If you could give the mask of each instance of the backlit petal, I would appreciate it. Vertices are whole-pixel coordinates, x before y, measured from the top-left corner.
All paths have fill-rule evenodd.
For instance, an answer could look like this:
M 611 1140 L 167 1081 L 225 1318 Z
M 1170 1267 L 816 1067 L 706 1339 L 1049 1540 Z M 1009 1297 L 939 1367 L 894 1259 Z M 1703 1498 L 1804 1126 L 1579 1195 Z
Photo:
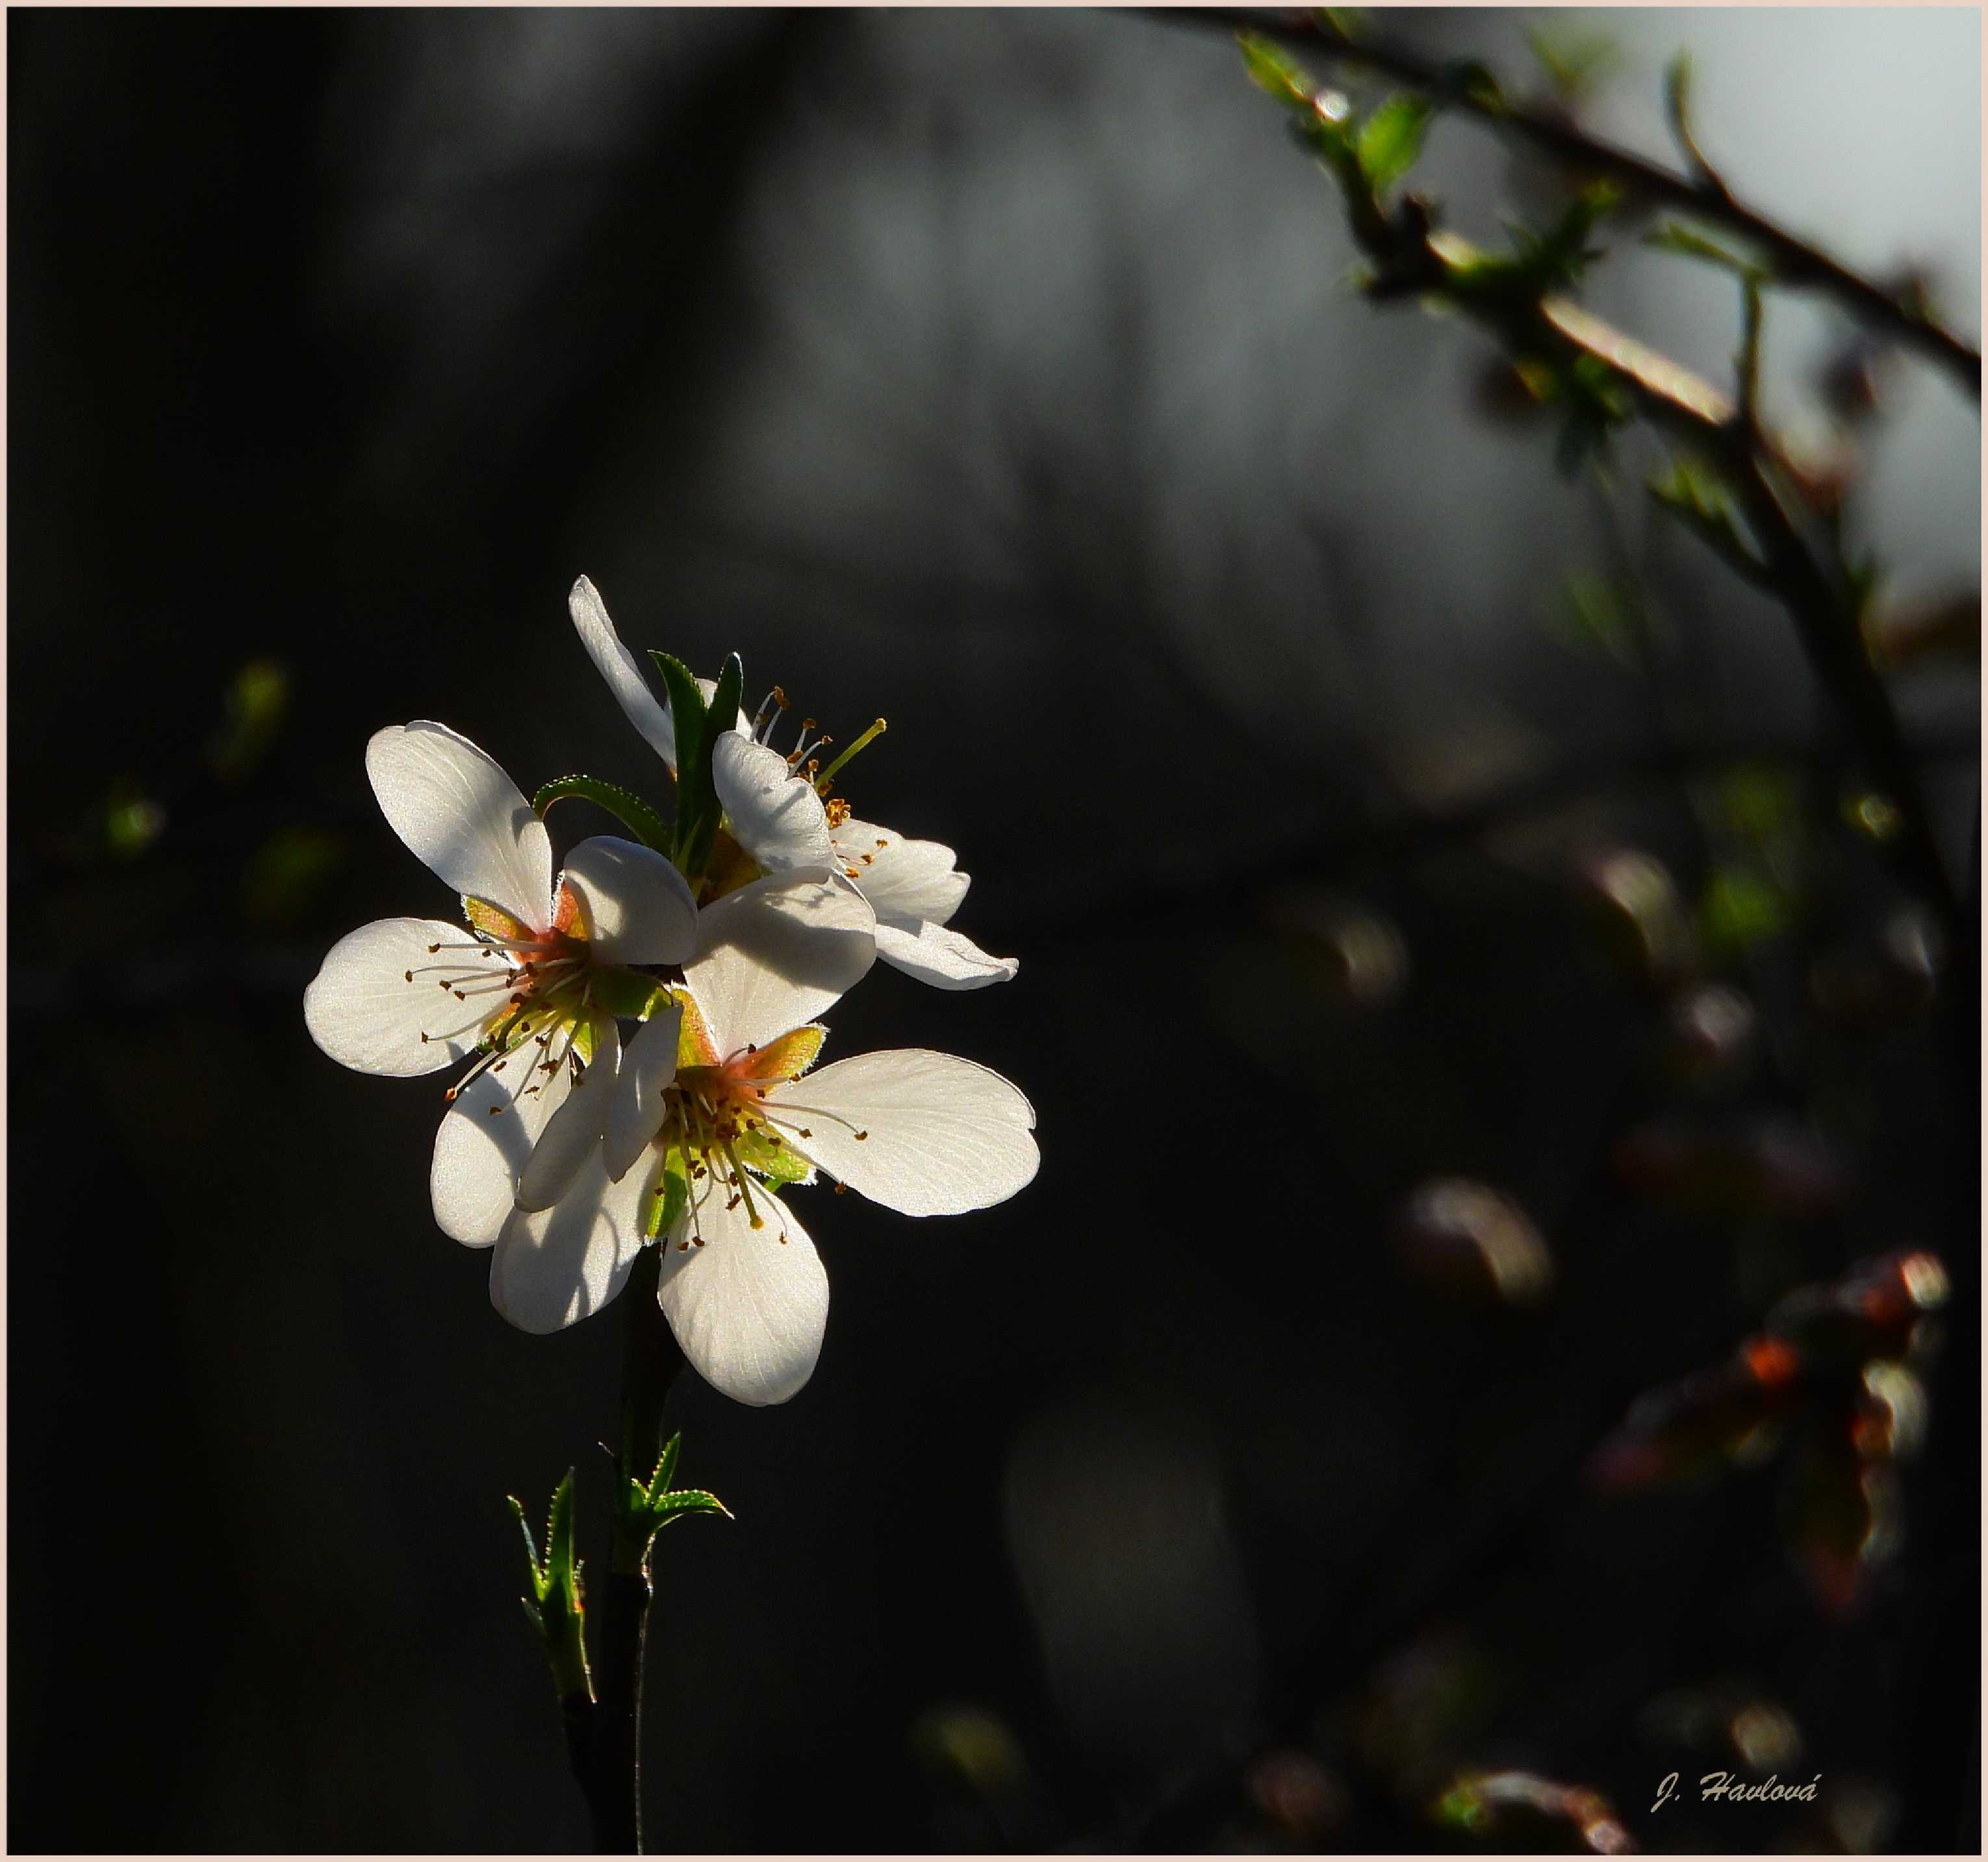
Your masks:
M 550 1209 L 536 1212 L 515 1211 L 505 1225 L 493 1253 L 490 1282 L 492 1303 L 512 1324 L 529 1333 L 555 1332 L 600 1309 L 620 1292 L 643 1244 L 640 1218 L 644 1174 L 631 1172 L 619 1185 L 610 1183 L 597 1149 L 590 1154 L 567 1195 Z
M 598 1151 L 614 1094 L 620 1052 L 618 1028 L 611 1016 L 595 1020 L 593 1059 L 543 1129 L 519 1178 L 517 1207 L 528 1211 L 548 1208 L 569 1190 L 590 1155 Z
M 637 843 L 609 835 L 580 842 L 567 857 L 562 877 L 577 899 L 594 961 L 610 965 L 673 965 L 682 963 L 695 949 L 696 908 L 692 893 L 681 873 L 664 856 Z
M 812 784 L 793 774 L 782 755 L 734 730 L 720 734 L 712 749 L 712 775 L 716 792 L 737 840 L 767 874 L 825 868 L 831 863 L 829 832 L 823 803 Z
M 407 1077 L 433 1072 L 462 1057 L 474 1046 L 482 1032 L 471 1009 L 438 986 L 443 975 L 455 975 L 475 967 L 475 952 L 428 954 L 431 944 L 465 945 L 471 940 L 462 924 L 403 917 L 374 921 L 347 934 L 330 950 L 304 995 L 307 1029 L 322 1051 L 347 1066 L 374 1074 Z
M 656 697 L 634 654 L 622 644 L 598 593 L 587 576 L 580 576 L 568 596 L 570 612 L 583 645 L 634 728 L 673 772 L 676 766 L 674 734 L 668 706 Z
M 418 721 L 381 729 L 369 741 L 365 762 L 376 796 L 390 825 L 412 851 L 457 894 L 489 901 L 535 929 L 546 926 L 553 858 L 548 833 L 516 786 L 496 763 L 468 740 L 437 722 Z
M 647 1022 L 629 1043 L 623 1053 L 604 1132 L 606 1166 L 610 1177 L 618 1181 L 646 1149 L 661 1125 L 661 1096 L 675 1077 L 681 1007 L 674 1004 Z
M 727 1191 L 707 1178 L 709 1188 L 696 1218 L 704 1245 L 681 1245 L 691 1239 L 688 1218 L 664 1241 L 658 1299 L 688 1361 L 717 1391 L 745 1404 L 762 1405 L 785 1402 L 805 1385 L 818 1361 L 830 1297 L 827 1276 L 810 1236 L 779 1201 L 762 1189 L 752 1190 L 752 1204 L 764 1225 L 754 1229 L 745 1201 L 727 1211 Z
M 821 1068 L 793 1086 L 770 1091 L 764 1109 L 788 1124 L 787 1141 L 829 1174 L 883 1205 L 911 1215 L 958 1213 L 990 1206 L 1011 1197 L 1033 1178 L 1038 1166 L 1033 1108 L 1019 1090 L 993 1071 L 965 1059 L 927 1050 L 909 1049 L 863 1055 Z
M 867 903 L 849 887 L 827 880 L 790 877 L 763 879 L 718 899 L 698 914 L 698 955 L 685 968 L 686 980 L 722 1055 L 750 1045 L 763 1046 L 818 1017 L 865 974 L 875 958 L 874 918 Z
M 928 922 L 909 931 L 879 922 L 876 933 L 877 953 L 882 961 L 935 987 L 957 991 L 975 989 L 1012 979 L 1019 969 L 1017 960 L 994 958 L 951 927 Z
M 540 1049 L 529 1043 L 507 1063 L 502 1075 L 487 1070 L 461 1093 L 440 1124 L 432 1160 L 430 1185 L 434 1216 L 442 1232 L 466 1246 L 486 1247 L 494 1244 L 513 1211 L 519 1178 L 537 1140 L 570 1090 L 570 1074 L 563 1067 L 551 1075 L 538 1074 L 539 1090 L 513 1091 L 531 1086 L 533 1077 L 525 1071 L 539 1059 Z
M 908 839 L 878 824 L 850 819 L 831 831 L 831 843 L 838 867 L 861 888 L 883 923 L 897 924 L 913 931 L 920 921 L 944 924 L 952 916 L 969 890 L 969 877 L 955 870 L 956 857 L 952 849 L 935 841 Z

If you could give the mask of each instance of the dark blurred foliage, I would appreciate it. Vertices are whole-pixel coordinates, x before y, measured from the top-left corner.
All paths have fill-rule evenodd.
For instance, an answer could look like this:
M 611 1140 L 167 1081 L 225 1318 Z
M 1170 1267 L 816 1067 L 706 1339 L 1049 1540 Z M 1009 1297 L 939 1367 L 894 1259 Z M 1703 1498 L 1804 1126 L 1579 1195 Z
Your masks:
M 382 723 L 438 717 L 530 785 L 576 769 L 653 787 L 654 771 L 583 659 L 563 596 L 584 569 L 626 634 L 702 667 L 733 646 L 833 728 L 891 718 L 855 791 L 867 812 L 943 839 L 976 877 L 962 926 L 1023 961 L 1009 987 L 941 998 L 881 970 L 833 1019 L 835 1051 L 930 1044 L 1023 1084 L 1040 1110 L 1043 1169 L 993 1212 L 908 1223 L 855 1201 L 810 1211 L 836 1289 L 813 1383 L 790 1405 L 747 1413 L 698 1385 L 671 1401 L 690 1478 L 736 1522 L 670 1535 L 653 1642 L 652 1825 L 688 1849 L 1978 1847 L 1978 1151 L 1951 939 L 1895 882 L 1869 792 L 1783 620 L 1647 511 L 1628 446 L 1611 490 L 1553 459 L 1474 337 L 1337 289 L 1351 257 L 1328 191 L 1218 36 L 1095 14 L 16 12 L 9 15 L 11 1846 L 15 1849 L 570 1849 L 585 1842 L 502 1499 L 580 1470 L 580 1527 L 598 1558 L 617 1338 L 512 1333 L 488 1308 L 485 1265 L 431 1226 L 432 1086 L 342 1072 L 313 1048 L 299 998 L 323 950 L 377 915 L 441 907 L 373 807 L 360 767 Z M 1674 44 L 1699 47 L 1699 118 L 1749 192 L 1858 262 L 1922 265 L 1949 316 L 1976 328 L 1979 20 L 1968 13 L 1606 16 L 1614 52 L 1512 15 L 1399 22 L 1431 48 L 1530 63 L 1542 93 L 1655 147 L 1656 69 Z M 1823 423 L 1843 448 L 1850 518 L 1895 570 L 1872 639 L 1896 684 L 1957 871 L 1976 799 L 1980 483 L 1975 411 L 1812 301 L 1775 298 L 1766 391 L 1780 417 Z M 1936 1255 L 1952 1283 L 1931 1357 L 1865 1340 L 1783 1451 L 1751 1451 L 1790 1327 L 1857 1274 Z M 1716 279 L 1632 248 L 1597 271 L 1606 313 L 1719 373 L 1735 308 Z M 1420 181 L 1487 228 L 1560 180 L 1439 124 Z M 1702 1772 L 1824 1779 L 1816 1803 L 1699 1805 Z M 1589 1473 L 1633 1437 L 1645 1470 L 1690 1474 L 1605 1492 Z

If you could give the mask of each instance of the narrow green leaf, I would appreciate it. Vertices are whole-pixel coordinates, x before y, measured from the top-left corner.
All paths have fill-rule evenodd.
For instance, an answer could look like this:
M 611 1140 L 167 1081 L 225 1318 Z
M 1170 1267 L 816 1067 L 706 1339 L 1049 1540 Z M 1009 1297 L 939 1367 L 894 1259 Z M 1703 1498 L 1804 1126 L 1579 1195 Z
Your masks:
M 505 1496 L 522 1533 L 535 1593 L 543 1597 L 542 1567 L 536 1539 L 524 1506 L 516 1496 Z
M 649 656 L 664 681 L 675 746 L 679 778 L 694 759 L 703 733 L 706 708 L 703 694 L 689 668 L 673 657 L 659 651 L 651 651 Z
M 1420 154 L 1423 137 L 1433 110 L 1427 99 L 1405 92 L 1388 98 L 1371 114 L 1358 131 L 1357 150 L 1360 167 L 1375 193 L 1384 192 L 1411 168 Z
M 667 855 L 671 831 L 660 813 L 644 799 L 626 789 L 581 773 L 556 779 L 539 788 L 532 801 L 533 812 L 543 819 L 555 802 L 570 797 L 588 799 L 615 816 L 644 844 Z
M 669 1492 L 681 1450 L 681 1435 L 680 1431 L 672 1435 L 663 1446 L 647 1489 L 648 1497 L 652 1500 Z
M 573 1498 L 575 1471 L 570 1468 L 553 1495 L 548 1529 L 546 1573 L 549 1585 L 556 1587 L 563 1600 L 571 1605 L 577 1601 L 577 1583 L 573 1558 Z
M 678 786 L 675 823 L 669 850 L 680 868 L 688 874 L 695 871 L 688 856 L 708 818 L 714 815 L 717 804 L 709 785 L 709 763 L 704 754 L 708 721 L 705 699 L 688 667 L 670 655 L 653 650 L 650 655 L 668 689 L 677 755 Z
M 714 1495 L 705 1490 L 677 1489 L 653 1497 L 649 1503 L 651 1513 L 659 1526 L 671 1517 L 692 1512 L 717 1512 L 732 1518 L 729 1509 Z
M 1764 279 L 1764 269 L 1747 258 L 1693 228 L 1676 221 L 1667 221 L 1645 235 L 1641 243 L 1649 248 L 1672 252 L 1721 267 L 1744 278 Z
M 1238 34 L 1238 42 L 1249 78 L 1275 100 L 1294 110 L 1309 112 L 1313 107 L 1314 86 L 1308 74 L 1279 48 L 1258 35 L 1245 32 Z

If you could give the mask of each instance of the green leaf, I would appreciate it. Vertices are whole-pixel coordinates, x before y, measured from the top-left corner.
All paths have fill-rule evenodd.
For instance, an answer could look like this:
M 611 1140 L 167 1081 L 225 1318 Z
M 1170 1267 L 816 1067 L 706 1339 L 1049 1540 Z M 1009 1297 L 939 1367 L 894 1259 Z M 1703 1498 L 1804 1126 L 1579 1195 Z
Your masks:
M 1273 98 L 1294 110 L 1309 113 L 1314 107 L 1314 87 L 1308 73 L 1270 41 L 1253 32 L 1239 32 L 1238 42 L 1249 78 Z
M 563 1701 L 591 1700 L 593 1694 L 585 1651 L 583 1594 L 580 1566 L 573 1554 L 573 1471 L 570 1469 L 551 1499 L 543 1556 L 536 1546 L 523 1505 L 513 1496 L 507 1497 L 525 1540 L 532 1594 L 519 1599 L 527 1620 L 543 1643 L 556 1691 Z
M 1681 140 L 1689 140 L 1692 66 L 1689 50 L 1680 49 L 1665 66 L 1664 84 L 1665 106 L 1667 120 Z
M 1502 115 L 1506 106 L 1497 76 L 1487 65 L 1476 59 L 1465 59 L 1450 65 L 1444 71 L 1445 90 L 1462 97 L 1487 114 Z
M 647 1494 L 652 1499 L 669 1491 L 681 1451 L 681 1434 L 680 1431 L 671 1435 L 664 1445 L 647 1488 Z
M 533 812 L 543 819 L 556 800 L 573 797 L 587 799 L 616 816 L 644 843 L 654 850 L 668 854 L 671 831 L 661 815 L 645 801 L 626 789 L 581 773 L 550 782 L 539 789 L 532 801 Z
M 1587 96 L 1600 80 L 1610 74 L 1620 63 L 1618 46 L 1609 35 L 1564 29 L 1557 23 L 1551 28 L 1530 28 L 1526 34 L 1530 47 L 1556 93 L 1564 100 L 1577 101 Z
M 1712 948 L 1725 952 L 1741 952 L 1786 929 L 1792 916 L 1786 894 L 1751 867 L 1729 863 L 1714 870 L 1700 902 L 1700 917 L 1703 934 Z
M 1587 575 L 1574 575 L 1567 577 L 1557 615 L 1563 630 L 1571 637 L 1600 647 L 1624 665 L 1634 669 L 1640 665 L 1640 627 L 1632 593 L 1605 578 Z
M 650 1512 L 659 1526 L 669 1522 L 670 1518 L 690 1512 L 716 1512 L 731 1518 L 729 1508 L 713 1494 L 705 1490 L 678 1489 L 654 1497 L 650 1502 Z
M 664 681 L 671 717 L 680 784 L 683 772 L 693 761 L 704 732 L 706 708 L 703 694 L 689 668 L 671 655 L 653 649 L 648 655 Z M 679 817 L 683 810 L 679 801 Z
M 561 1598 L 570 1608 L 578 1606 L 579 1583 L 573 1553 L 573 1498 L 575 1471 L 570 1468 L 553 1493 L 549 1518 L 546 1567 L 549 1586 L 556 1587 Z
M 1750 580 L 1763 586 L 1773 586 L 1773 578 L 1767 565 L 1756 556 L 1741 525 L 1736 497 L 1722 475 L 1702 460 L 1680 455 L 1666 471 L 1648 482 L 1648 494 L 1668 508 L 1729 564 Z
M 679 762 L 680 806 L 685 813 L 694 808 L 688 825 L 680 816 L 677 848 L 678 861 L 688 875 L 700 875 L 708 860 L 722 812 L 713 783 L 712 759 L 716 741 L 737 718 L 742 691 L 742 666 L 738 654 L 729 655 L 722 668 L 700 735 L 694 764 L 688 758 Z
M 1388 188 L 1412 167 L 1419 155 L 1425 130 L 1433 108 L 1425 98 L 1405 93 L 1391 96 L 1373 112 L 1360 129 L 1356 145 L 1359 165 L 1370 186 L 1378 194 Z
M 1682 222 L 1668 220 L 1645 235 L 1641 243 L 1649 248 L 1674 252 L 1719 266 L 1742 277 L 1764 279 L 1768 275 L 1764 267 Z
M 543 1569 L 537 1544 L 524 1506 L 516 1496 L 507 1496 L 508 1503 L 512 1510 L 523 1539 L 534 1593 L 542 1600 L 544 1594 Z

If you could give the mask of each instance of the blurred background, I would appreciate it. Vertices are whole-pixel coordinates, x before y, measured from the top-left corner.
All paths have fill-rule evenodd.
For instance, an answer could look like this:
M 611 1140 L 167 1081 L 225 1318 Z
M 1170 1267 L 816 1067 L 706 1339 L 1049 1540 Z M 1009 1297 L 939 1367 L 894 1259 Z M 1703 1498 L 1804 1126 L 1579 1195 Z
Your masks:
M 649 1776 L 658 1847 L 692 1849 L 1979 1848 L 1978 1097 L 1948 960 L 1953 942 L 1895 877 L 1878 799 L 1781 613 L 1648 506 L 1632 434 L 1609 476 L 1557 470 L 1552 421 L 1527 411 L 1476 332 L 1347 286 L 1354 253 L 1328 187 L 1220 34 L 1121 13 L 15 11 L 9 15 L 10 1847 L 15 1850 L 573 1850 L 589 1840 L 543 1664 L 519 1617 L 519 1549 L 502 1497 L 580 1468 L 583 1549 L 603 1569 L 619 1332 L 607 1321 L 538 1340 L 491 1310 L 482 1259 L 432 1226 L 426 1205 L 439 1083 L 342 1072 L 313 1046 L 299 998 L 325 948 L 376 915 L 445 909 L 441 888 L 390 835 L 361 754 L 378 726 L 443 720 L 528 789 L 578 769 L 654 792 L 657 772 L 573 639 L 564 596 L 595 579 L 626 637 L 702 669 L 735 648 L 845 740 L 881 713 L 889 736 L 850 772 L 860 812 L 941 840 L 975 877 L 958 922 L 1019 978 L 942 998 L 881 968 L 833 1019 L 833 1052 L 931 1044 L 999 1069 L 1031 1093 L 1044 1167 L 1035 1184 L 981 1215 L 921 1225 L 855 1199 L 807 1209 L 835 1290 L 819 1370 L 790 1404 L 749 1413 L 688 1380 L 683 1478 L 720 1492 L 737 1522 L 673 1528 L 658 1546 Z M 1746 198 L 1875 275 L 1912 273 L 1970 337 L 1980 329 L 1979 16 L 1969 10 L 1413 13 L 1381 22 L 1666 158 L 1665 61 L 1693 53 L 1707 149 Z M 1844 474 L 1844 525 L 1883 568 L 1877 645 L 1958 875 L 1971 871 L 1978 793 L 1979 411 L 1948 381 L 1807 297 L 1772 296 L 1767 411 Z M 1641 248 L 1631 218 L 1589 301 L 1713 380 L 1729 380 L 1738 306 L 1730 280 Z M 1441 120 L 1416 183 L 1494 242 L 1501 215 L 1542 223 L 1564 181 Z M 1807 1783 L 1815 1803 L 1699 1806 L 1701 1773 Z

